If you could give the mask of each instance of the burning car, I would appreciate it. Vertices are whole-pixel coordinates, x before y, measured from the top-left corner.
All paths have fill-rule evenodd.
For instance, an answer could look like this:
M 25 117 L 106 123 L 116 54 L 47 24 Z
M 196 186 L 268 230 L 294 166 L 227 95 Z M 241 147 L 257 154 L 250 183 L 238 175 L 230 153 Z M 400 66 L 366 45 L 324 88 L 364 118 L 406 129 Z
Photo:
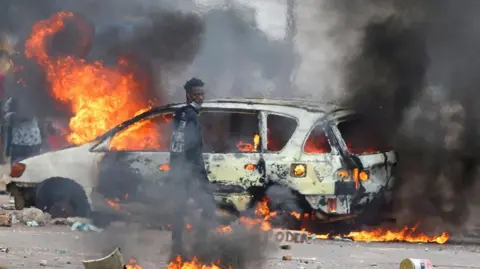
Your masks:
M 377 212 L 386 199 L 394 181 L 394 170 L 397 155 L 375 135 L 375 128 L 369 125 L 361 116 L 350 110 L 327 104 L 316 104 L 301 100 L 243 99 L 224 99 L 204 102 L 200 118 L 204 134 L 204 158 L 211 183 L 219 207 L 240 215 L 267 194 L 269 189 L 276 186 L 287 190 L 297 198 L 296 202 L 304 212 L 314 212 L 317 218 L 326 221 L 333 221 L 361 216 L 363 212 Z M 169 161 L 170 124 L 174 110 L 184 104 L 172 104 L 148 110 L 120 124 L 91 142 L 77 147 L 72 147 L 29 158 L 15 164 L 7 181 L 7 189 L 14 197 L 17 210 L 27 206 L 36 206 L 55 215 L 66 215 L 87 216 L 90 212 L 99 210 L 92 201 L 102 200 L 103 204 L 116 202 L 125 203 L 142 200 L 157 195 L 153 190 L 172 179 L 168 179 Z M 274 204 L 276 197 L 268 197 Z M 281 198 L 276 204 L 282 204 Z

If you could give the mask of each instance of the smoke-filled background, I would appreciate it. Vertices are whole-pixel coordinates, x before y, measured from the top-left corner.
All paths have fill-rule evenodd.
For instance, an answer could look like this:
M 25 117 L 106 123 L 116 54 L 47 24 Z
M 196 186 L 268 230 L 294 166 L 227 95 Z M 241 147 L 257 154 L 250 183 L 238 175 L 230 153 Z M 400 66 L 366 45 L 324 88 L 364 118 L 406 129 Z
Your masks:
M 15 72 L 15 82 L 6 86 L 20 103 L 19 109 L 27 116 L 72 116 L 72 111 L 52 96 L 41 66 L 23 55 L 25 40 L 29 37 L 33 23 L 49 18 L 53 13 L 61 11 L 73 11 L 76 17 L 67 19 L 65 29 L 47 41 L 47 52 L 52 56 L 83 58 L 91 62 L 99 60 L 112 67 L 120 57 L 127 60 L 134 69 L 136 78 L 142 85 L 141 97 L 162 104 L 173 101 L 183 101 L 184 95 L 182 87 L 185 80 L 192 76 L 199 76 L 209 83 L 209 96 L 235 95 L 236 90 L 240 96 L 253 95 L 256 89 L 261 89 L 263 85 L 251 85 L 251 77 L 257 77 L 256 81 L 274 81 L 287 71 L 291 62 L 283 63 L 288 51 L 283 43 L 270 39 L 256 26 L 254 10 L 244 7 L 215 7 L 201 11 L 186 0 L 182 5 L 175 1 L 70 1 L 44 1 L 38 4 L 25 1 L 10 1 L 2 11 L 0 26 L 8 38 L 16 43 L 15 63 L 22 65 L 22 70 Z M 206 250 L 196 249 L 190 254 L 203 256 L 206 263 L 211 259 L 218 259 L 242 269 L 249 263 L 261 263 L 265 252 L 264 245 L 258 235 L 243 231 L 237 231 L 227 237 L 214 237 L 203 243 L 209 246 Z M 166 202 L 179 193 L 173 192 L 156 193 L 161 199 L 152 201 L 142 217 L 150 221 L 159 215 L 163 217 L 173 209 Z M 115 244 L 134 253 L 136 248 L 146 242 L 130 242 L 129 234 L 142 231 L 123 230 L 123 236 L 116 233 L 99 245 L 109 244 L 104 251 L 106 255 L 111 245 Z M 134 181 L 132 174 L 109 174 L 112 179 L 120 179 Z M 163 255 L 168 249 L 158 249 Z M 288 87 L 284 81 L 279 81 L 284 87 Z M 169 220 L 159 220 L 163 225 Z M 18 79 L 22 79 L 23 83 L 17 84 Z M 195 225 L 195 219 L 188 223 Z M 115 182 L 110 187 L 115 188 Z
M 278 97 L 305 96 L 322 101 L 336 100 L 365 114 L 378 128 L 383 137 L 399 154 L 398 176 L 394 204 L 401 222 L 412 225 L 422 219 L 429 227 L 436 226 L 461 227 L 474 217 L 478 153 L 477 86 L 480 80 L 476 78 L 480 61 L 477 56 L 480 45 L 480 33 L 475 17 L 480 10 L 479 1 L 427 0 L 416 1 L 402 0 L 378 1 L 374 0 L 298 1 L 296 5 L 296 22 L 293 28 L 276 38 L 262 30 L 257 21 L 259 9 L 235 6 L 228 9 L 197 7 L 189 1 L 48 1 L 36 2 L 15 0 L 8 3 L 9 7 L 1 10 L 0 26 L 20 43 L 27 37 L 34 22 L 48 17 L 53 11 L 66 10 L 77 12 L 93 24 L 94 38 L 88 58 L 94 60 L 100 59 L 108 63 L 118 56 L 130 56 L 147 74 L 148 95 L 156 97 L 163 103 L 183 98 L 181 87 L 186 78 L 197 74 L 209 84 L 209 96 L 269 96 Z M 50 100 L 48 91 L 41 90 L 24 97 L 28 107 L 37 108 L 32 113 L 54 113 L 36 100 Z M 286 3 L 282 3 L 284 14 L 269 17 L 286 17 Z M 278 6 L 280 1 L 264 1 Z M 294 47 L 290 38 L 295 32 Z M 285 20 L 282 27 L 292 26 Z
M 480 10 L 480 3 L 473 1 L 456 2 L 447 0 L 439 1 L 370 1 L 329 1 L 319 7 L 335 11 L 337 23 L 330 33 L 340 41 L 348 42 L 358 37 L 356 46 L 343 54 L 347 56 L 343 69 L 343 85 L 346 94 L 345 103 L 365 114 L 377 127 L 399 154 L 398 177 L 394 200 L 399 222 L 411 224 L 423 220 L 429 228 L 442 227 L 459 228 L 475 218 L 477 199 L 475 194 L 478 189 L 478 101 L 479 65 L 478 50 L 480 43 L 480 35 L 475 18 Z

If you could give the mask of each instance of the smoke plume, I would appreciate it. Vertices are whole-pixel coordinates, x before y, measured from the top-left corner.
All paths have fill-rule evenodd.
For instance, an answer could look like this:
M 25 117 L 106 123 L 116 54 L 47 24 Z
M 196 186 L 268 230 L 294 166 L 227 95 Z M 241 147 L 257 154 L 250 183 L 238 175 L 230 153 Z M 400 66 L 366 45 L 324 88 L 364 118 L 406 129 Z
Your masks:
M 142 82 L 149 99 L 158 98 L 157 104 L 166 102 L 167 89 L 172 86 L 171 80 L 175 78 L 187 79 L 182 72 L 194 61 L 189 74 L 202 77 L 218 97 L 236 91 L 243 95 L 256 85 L 250 85 L 251 78 L 257 76 L 262 81 L 277 78 L 290 70 L 279 60 L 288 50 L 282 42 L 271 42 L 265 34 L 258 30 L 257 25 L 243 17 L 244 11 L 239 9 L 214 9 L 200 15 L 195 10 L 181 11 L 174 5 L 175 1 L 59 1 L 49 0 L 37 5 L 24 1 L 10 1 L 4 6 L 0 20 L 3 30 L 18 39 L 17 50 L 23 52 L 23 44 L 30 34 L 32 25 L 38 21 L 46 19 L 56 12 L 70 11 L 75 13 L 75 18 L 65 23 L 66 27 L 48 42 L 48 53 L 52 56 L 71 56 L 92 61 L 100 60 L 107 65 L 114 64 L 119 57 L 127 60 L 134 68 L 137 80 Z M 146 207 L 125 208 L 131 213 L 129 220 L 149 223 L 156 228 L 170 224 L 175 214 L 188 214 L 195 230 L 195 214 L 189 212 L 178 212 L 172 201 L 178 201 L 178 189 L 159 188 L 154 184 L 145 182 L 155 182 L 156 178 L 139 177 L 134 168 L 116 167 L 115 163 L 128 154 L 118 153 L 107 153 L 101 171 L 99 191 L 111 192 L 111 196 L 122 197 L 129 192 L 129 199 L 138 199 L 145 203 Z M 22 103 L 22 110 L 28 108 L 28 116 L 72 116 L 68 108 L 55 106 L 40 67 L 19 54 L 16 61 L 26 68 L 15 75 L 25 80 L 25 85 L 7 86 L 20 94 L 14 96 Z M 194 249 L 192 255 L 201 255 L 211 259 L 220 258 L 238 268 L 244 268 L 249 261 L 262 261 L 264 253 L 259 235 L 242 231 L 228 236 L 213 237 L 206 242 L 208 253 L 197 253 L 201 249 Z M 115 239 L 104 242 L 117 243 L 123 248 L 132 249 L 126 236 L 115 234 Z M 112 215 L 93 216 L 96 222 L 116 219 Z M 227 73 L 227 87 L 214 83 Z M 135 192 L 140 188 L 150 195 L 135 198 Z M 96 209 L 105 200 L 94 200 Z M 124 231 L 124 233 L 142 233 L 142 231 Z M 176 86 L 174 90 L 183 85 L 183 81 Z M 183 198 L 186 202 L 189 198 L 185 194 Z M 260 247 L 255 249 L 252 245 Z
M 478 176 L 478 141 L 479 135 L 477 90 L 480 81 L 476 73 L 480 64 L 477 53 L 480 43 L 479 32 L 474 19 L 480 10 L 480 2 L 466 1 L 461 4 L 449 0 L 435 1 L 426 0 L 416 1 L 386 1 L 364 0 L 351 5 L 351 1 L 331 1 L 321 7 L 333 10 L 338 14 L 339 26 L 334 35 L 345 36 L 354 32 L 359 36 L 357 48 L 344 70 L 344 85 L 348 95 L 344 103 L 362 113 L 377 126 L 383 136 L 399 154 L 398 177 L 394 202 L 398 210 L 401 222 L 408 223 L 431 219 L 437 221 L 433 226 L 440 226 L 439 218 L 446 225 L 461 227 L 469 217 L 469 207 L 476 202 L 473 198 Z M 357 33 L 351 29 L 359 29 Z

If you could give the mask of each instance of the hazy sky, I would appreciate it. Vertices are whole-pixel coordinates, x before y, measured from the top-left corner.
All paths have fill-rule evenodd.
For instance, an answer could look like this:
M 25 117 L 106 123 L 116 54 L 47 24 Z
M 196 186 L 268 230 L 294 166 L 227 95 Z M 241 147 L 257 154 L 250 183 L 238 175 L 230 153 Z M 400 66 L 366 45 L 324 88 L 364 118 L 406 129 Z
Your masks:
M 272 37 L 280 39 L 284 37 L 285 32 L 286 18 L 285 19 L 286 11 L 286 6 L 285 4 L 287 0 L 231 0 L 231 2 L 252 7 L 256 9 L 256 19 L 260 29 L 262 30 Z M 229 0 L 195 0 L 197 4 L 210 5 L 220 5 L 225 4 Z

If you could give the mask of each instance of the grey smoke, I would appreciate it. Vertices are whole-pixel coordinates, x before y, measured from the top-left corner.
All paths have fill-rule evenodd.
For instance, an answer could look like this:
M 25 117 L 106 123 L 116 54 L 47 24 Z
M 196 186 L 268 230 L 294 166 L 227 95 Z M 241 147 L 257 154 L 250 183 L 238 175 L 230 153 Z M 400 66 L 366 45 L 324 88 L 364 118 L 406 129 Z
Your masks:
M 399 176 L 395 201 L 401 222 L 411 224 L 420 221 L 430 222 L 433 226 L 446 225 L 462 227 L 470 216 L 469 211 L 478 182 L 478 142 L 479 135 L 477 90 L 480 81 L 477 72 L 480 63 L 477 50 L 480 44 L 480 35 L 475 18 L 480 10 L 480 3 L 476 1 L 457 2 L 448 0 L 436 1 L 427 0 L 415 1 L 382 1 L 366 0 L 353 3 L 349 1 L 328 2 L 327 7 L 336 12 L 341 23 L 335 34 L 341 37 L 354 32 L 360 36 L 357 48 L 344 70 L 344 82 L 348 96 L 344 104 L 356 108 L 376 124 L 384 136 L 399 153 L 400 161 L 398 168 Z
M 254 22 L 248 22 L 236 8 L 212 10 L 200 15 L 191 11 L 180 11 L 175 1 L 59 1 L 49 0 L 37 5 L 29 2 L 12 0 L 3 6 L 1 19 L 3 30 L 16 35 L 19 41 L 19 48 L 28 36 L 32 25 L 40 19 L 46 19 L 55 12 L 63 10 L 75 12 L 85 18 L 88 24 L 92 25 L 95 33 L 89 53 L 86 57 L 88 61 L 101 60 L 108 65 L 113 64 L 118 56 L 127 57 L 141 71 L 138 75 L 148 77 L 145 84 L 151 97 L 159 97 L 160 104 L 171 100 L 164 99 L 168 87 L 180 87 L 189 75 L 181 73 L 195 60 L 191 70 L 195 76 L 200 76 L 212 86 L 213 96 L 219 96 L 251 93 L 261 87 L 249 84 L 253 75 L 269 80 L 277 78 L 288 70 L 288 64 L 284 64 L 281 59 L 287 51 L 282 43 L 269 40 L 258 28 Z M 251 248 L 252 245 L 261 246 L 257 235 L 242 233 L 242 236 L 236 236 L 213 238 L 208 249 L 214 251 L 205 254 L 213 257 L 220 255 L 228 261 L 229 256 L 234 263 L 245 263 L 251 260 L 262 260 L 264 254 L 263 249 Z M 20 55 L 25 65 L 29 65 L 29 72 L 22 74 L 27 77 L 29 93 L 35 88 L 35 98 L 27 92 L 19 97 L 26 107 L 36 108 L 28 112 L 37 115 L 69 115 L 69 110 L 51 111 L 53 101 L 47 89 L 48 85 L 41 81 L 41 69 L 34 64 L 28 62 Z M 175 190 L 168 192 L 164 190 L 148 201 L 147 208 L 137 210 L 133 207 L 131 220 L 141 220 L 158 226 L 168 224 L 173 214 L 178 214 L 172 204 L 167 204 Z M 65 28 L 66 34 L 54 41 L 58 46 L 51 46 L 52 54 L 69 49 L 81 33 L 74 26 Z M 110 175 L 111 187 L 115 187 L 120 179 L 134 181 L 135 177 L 120 170 L 120 172 Z M 214 84 L 223 74 L 219 70 L 229 70 L 234 87 L 228 84 L 226 88 Z M 117 234 L 116 241 L 123 247 L 132 243 Z M 176 85 L 171 83 L 172 78 L 179 78 L 183 81 Z M 260 72 L 250 73 L 252 65 Z M 43 105 L 46 100 L 50 102 L 48 106 Z M 215 64 L 219 60 L 223 62 Z M 29 74 L 35 74 L 35 78 Z

